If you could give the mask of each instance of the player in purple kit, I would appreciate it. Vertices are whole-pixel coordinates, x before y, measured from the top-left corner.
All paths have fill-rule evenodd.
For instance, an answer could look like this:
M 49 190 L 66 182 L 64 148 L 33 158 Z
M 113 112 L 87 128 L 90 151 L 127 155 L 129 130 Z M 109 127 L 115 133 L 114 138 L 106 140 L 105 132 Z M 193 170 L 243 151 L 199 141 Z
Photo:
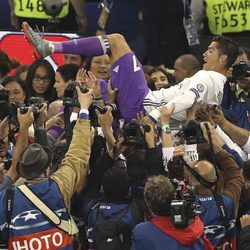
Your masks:
M 238 46 L 230 39 L 223 37 L 216 37 L 209 46 L 207 51 L 204 54 L 205 63 L 202 70 L 190 78 L 186 79 L 175 86 L 157 91 L 149 91 L 141 65 L 129 47 L 122 35 L 116 34 L 76 39 L 64 42 L 52 42 L 44 40 L 40 35 L 33 31 L 27 23 L 23 23 L 23 28 L 26 38 L 31 45 L 36 57 L 45 57 L 53 53 L 59 53 L 76 54 L 88 56 L 95 56 L 105 54 L 109 54 L 112 65 L 111 70 L 111 81 L 112 87 L 118 89 L 117 100 L 117 105 L 122 117 L 127 121 L 134 119 L 139 111 L 146 110 L 152 120 L 158 120 L 159 116 L 159 112 L 157 108 L 163 105 L 172 106 L 173 101 L 175 104 L 175 110 L 172 117 L 180 121 L 185 120 L 185 110 L 190 107 L 196 101 L 199 105 L 216 104 L 220 104 L 223 93 L 223 87 L 226 80 L 225 76 L 228 69 L 234 62 L 238 54 Z

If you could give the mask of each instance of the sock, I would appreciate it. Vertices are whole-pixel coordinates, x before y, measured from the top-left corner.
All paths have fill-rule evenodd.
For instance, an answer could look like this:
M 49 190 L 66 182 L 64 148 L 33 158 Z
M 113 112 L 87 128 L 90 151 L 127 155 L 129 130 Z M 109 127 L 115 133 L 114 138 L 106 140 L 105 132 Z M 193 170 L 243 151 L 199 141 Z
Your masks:
M 51 45 L 52 53 L 74 54 L 76 54 L 86 56 L 97 56 L 105 54 L 110 54 L 110 45 L 106 35 L 101 36 L 91 37 L 86 38 L 74 39 L 69 41 L 59 42 L 51 42 L 52 44 Z

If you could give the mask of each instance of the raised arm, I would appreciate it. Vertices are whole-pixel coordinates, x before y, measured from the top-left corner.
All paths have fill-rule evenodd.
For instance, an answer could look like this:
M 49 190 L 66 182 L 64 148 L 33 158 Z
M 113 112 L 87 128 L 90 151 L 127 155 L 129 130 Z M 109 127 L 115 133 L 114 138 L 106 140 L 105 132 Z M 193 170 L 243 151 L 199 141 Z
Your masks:
M 249 138 L 249 133 L 248 131 L 233 124 L 227 120 L 224 116 L 222 111 L 220 107 L 216 107 L 212 116 L 213 120 L 217 123 L 219 124 L 219 125 L 226 134 L 237 144 L 242 147 L 246 144 Z
M 21 155 L 23 151 L 28 145 L 28 130 L 32 123 L 34 119 L 31 106 L 29 108 L 26 114 L 21 114 L 19 108 L 18 111 L 18 119 L 20 126 L 19 133 L 16 145 L 15 146 L 13 155 L 12 159 L 12 163 L 10 168 L 6 175 L 12 179 L 14 183 L 18 179 L 18 175 L 16 171 L 16 167 L 19 161 Z
M 211 137 L 214 149 L 214 151 L 216 155 L 216 159 L 223 173 L 224 184 L 224 188 L 223 193 L 230 197 L 231 197 L 234 202 L 235 207 L 239 206 L 238 205 L 240 195 L 243 184 L 243 179 L 240 173 L 240 171 L 239 167 L 235 161 L 233 156 L 229 153 L 225 151 L 222 147 L 224 143 L 220 138 L 215 129 L 209 123 L 209 128 L 211 133 Z M 200 124 L 203 131 L 204 137 L 205 137 L 207 141 L 209 141 L 208 139 L 207 132 L 204 126 L 204 124 Z
M 80 90 L 77 86 L 78 99 L 80 104 L 81 109 L 78 121 L 77 121 L 73 131 L 73 135 L 71 143 L 69 148 L 59 168 L 51 177 L 58 185 L 64 198 L 65 204 L 69 209 L 70 205 L 70 200 L 75 191 L 84 171 L 86 175 L 88 171 L 86 171 L 90 155 L 91 146 L 91 142 L 90 133 L 91 135 L 90 126 L 90 122 L 88 118 L 88 109 L 92 101 L 93 97 L 92 90 L 84 94 Z

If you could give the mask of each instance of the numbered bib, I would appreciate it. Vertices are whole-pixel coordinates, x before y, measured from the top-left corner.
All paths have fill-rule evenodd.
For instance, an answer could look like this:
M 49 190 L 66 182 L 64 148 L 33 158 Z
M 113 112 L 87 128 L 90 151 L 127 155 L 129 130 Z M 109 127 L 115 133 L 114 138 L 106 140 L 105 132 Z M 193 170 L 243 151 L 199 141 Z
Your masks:
M 48 19 L 52 17 L 50 16 L 49 16 L 45 13 L 44 9 L 44 4 L 43 0 L 15 0 L 14 3 L 14 12 L 16 16 L 21 17 L 31 18 Z M 66 5 L 64 5 L 64 6 L 58 17 L 61 18 L 65 17 L 68 14 L 69 10 L 69 2 L 68 0 Z
M 215 35 L 218 35 L 224 33 L 240 32 L 250 30 L 250 0 L 205 0 L 207 5 L 206 10 L 206 14 L 208 18 L 208 23 L 210 31 Z

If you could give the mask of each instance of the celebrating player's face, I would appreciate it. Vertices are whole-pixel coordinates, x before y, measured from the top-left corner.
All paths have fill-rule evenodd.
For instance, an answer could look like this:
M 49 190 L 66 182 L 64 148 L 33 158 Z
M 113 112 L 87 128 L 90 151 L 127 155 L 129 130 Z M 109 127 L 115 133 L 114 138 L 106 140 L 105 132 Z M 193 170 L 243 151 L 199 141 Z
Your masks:
M 216 42 L 212 42 L 209 46 L 207 50 L 203 55 L 205 63 L 203 65 L 203 69 L 206 70 L 212 70 L 216 71 L 216 70 L 219 65 L 219 57 L 220 59 L 219 51 L 217 47 L 217 43 Z

